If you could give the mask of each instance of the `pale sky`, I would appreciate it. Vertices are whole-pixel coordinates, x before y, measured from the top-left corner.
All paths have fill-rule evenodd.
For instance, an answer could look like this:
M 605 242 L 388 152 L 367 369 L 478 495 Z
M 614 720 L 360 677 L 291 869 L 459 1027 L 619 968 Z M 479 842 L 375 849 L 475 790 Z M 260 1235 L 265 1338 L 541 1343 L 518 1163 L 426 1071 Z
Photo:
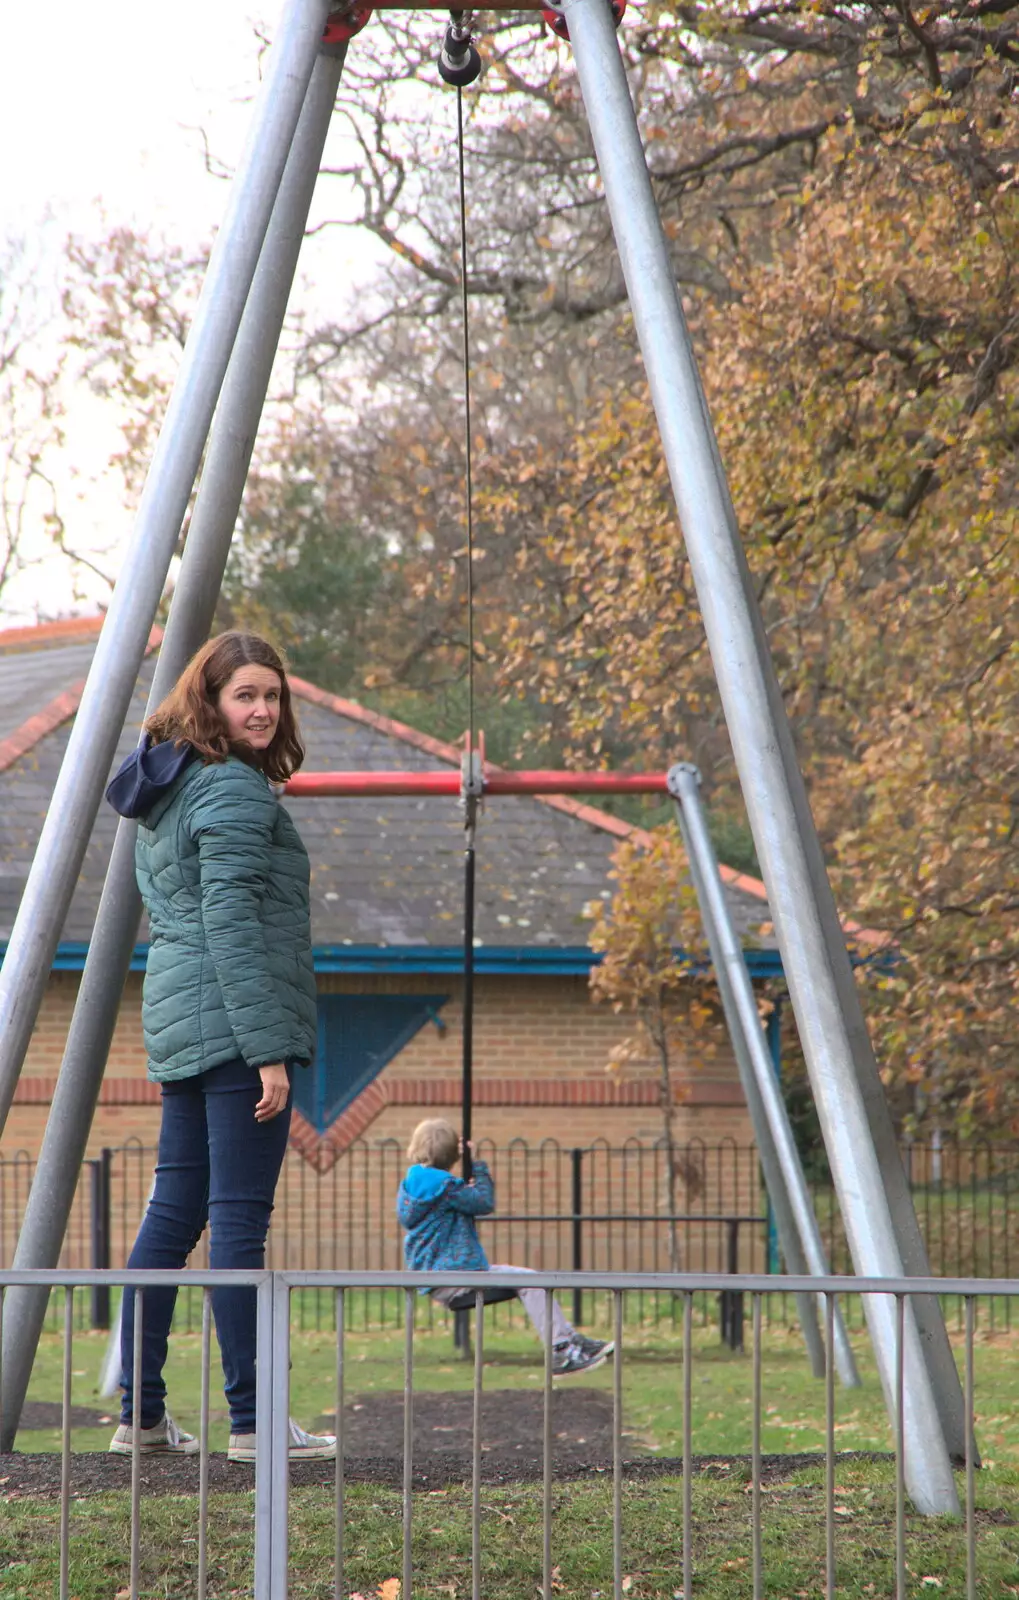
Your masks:
M 0 237 L 29 238 L 56 279 L 59 245 L 69 231 L 98 235 L 121 223 L 192 246 L 207 240 L 226 206 L 227 185 L 205 173 L 201 129 L 216 157 L 232 167 L 243 145 L 258 81 L 258 23 L 271 35 L 284 0 L 174 0 L 162 6 L 139 0 L 104 0 L 84 8 L 80 0 L 0 1 Z M 117 439 L 110 416 L 97 402 L 73 398 L 60 486 L 70 542 L 93 549 L 124 542 L 131 522 L 118 503 L 120 484 L 104 468 Z M 379 252 L 373 241 L 351 231 L 330 229 L 307 246 L 298 297 L 317 303 L 316 281 L 369 280 Z M 72 586 L 54 560 L 25 574 L 0 601 L 0 625 L 33 620 L 39 607 L 47 616 L 74 605 Z M 109 593 L 96 579 L 93 598 Z

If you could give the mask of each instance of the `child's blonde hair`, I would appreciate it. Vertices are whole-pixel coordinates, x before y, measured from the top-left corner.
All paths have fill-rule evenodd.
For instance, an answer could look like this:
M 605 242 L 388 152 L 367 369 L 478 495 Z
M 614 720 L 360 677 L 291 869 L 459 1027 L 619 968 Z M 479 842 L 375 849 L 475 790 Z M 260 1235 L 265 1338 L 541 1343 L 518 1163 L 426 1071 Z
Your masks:
M 421 1121 L 413 1132 L 407 1150 L 408 1163 L 450 1170 L 459 1157 L 459 1134 L 446 1119 L 432 1118 Z

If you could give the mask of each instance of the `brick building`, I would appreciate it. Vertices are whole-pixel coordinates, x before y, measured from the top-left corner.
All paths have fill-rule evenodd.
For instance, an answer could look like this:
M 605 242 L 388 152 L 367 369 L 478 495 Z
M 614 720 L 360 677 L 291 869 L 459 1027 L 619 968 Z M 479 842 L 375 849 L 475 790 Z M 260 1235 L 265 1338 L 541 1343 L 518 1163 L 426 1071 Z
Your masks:
M 417 1119 L 439 1109 L 456 1119 L 460 1097 L 462 826 L 456 802 L 438 798 L 288 800 L 311 857 L 313 938 L 320 999 L 319 1056 L 314 1068 L 301 1075 L 282 1195 L 301 1194 L 300 1206 L 287 1207 L 288 1254 L 322 1251 L 322 1238 L 351 1237 L 348 1223 L 327 1225 L 324 1217 L 362 1205 L 374 1182 L 367 1164 L 353 1191 L 354 1156 L 375 1147 L 393 1160 Z M 596 809 L 566 798 L 489 798 L 478 829 L 475 1012 L 475 1131 L 500 1148 L 522 1139 L 532 1147 L 653 1144 L 661 1132 L 656 1068 L 631 1069 L 622 1081 L 606 1074 L 606 1061 L 628 1023 L 589 999 L 585 905 L 609 894 L 613 851 L 630 826 Z M 0 938 L 6 944 L 97 637 L 98 620 L 53 624 L 0 635 Z M 117 822 L 105 804 L 96 823 L 0 1151 L 9 1164 L 18 1150 L 32 1157 L 39 1147 Z M 458 750 L 299 680 L 292 680 L 310 770 L 435 770 L 459 766 Z M 143 923 L 124 994 L 88 1150 L 154 1145 L 159 1118 L 158 1087 L 147 1082 L 139 1013 L 147 934 Z M 710 1057 L 681 1064 L 675 1087 L 679 1139 L 749 1146 L 752 1135 L 730 1048 L 720 1036 Z M 745 932 L 768 919 L 762 884 L 728 871 L 727 891 L 737 926 Z M 756 1178 L 706 1180 L 700 1201 L 713 1209 L 756 1205 Z M 117 761 L 137 742 L 152 670 L 151 657 L 142 668 Z M 777 950 L 759 936 L 747 956 L 755 976 L 779 971 Z M 366 1228 L 391 1233 L 389 1203 L 378 1199 Z M 641 1206 L 655 1205 L 659 1176 L 643 1176 Z

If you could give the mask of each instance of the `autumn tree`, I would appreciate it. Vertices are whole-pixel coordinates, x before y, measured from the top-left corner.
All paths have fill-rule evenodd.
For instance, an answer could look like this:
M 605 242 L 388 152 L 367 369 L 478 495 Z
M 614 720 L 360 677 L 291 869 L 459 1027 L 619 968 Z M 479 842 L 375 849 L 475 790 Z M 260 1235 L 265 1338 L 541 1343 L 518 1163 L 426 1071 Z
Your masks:
M 676 1079 L 680 1069 L 688 1073 L 714 1053 L 714 1028 L 718 1019 L 718 995 L 710 970 L 698 908 L 684 853 L 673 829 L 662 829 L 645 838 L 625 841 L 617 850 L 613 877 L 617 885 L 610 902 L 594 901 L 589 908 L 591 921 L 590 946 L 600 958 L 590 975 L 591 996 L 631 1020 L 632 1028 L 612 1051 L 606 1068 L 616 1073 L 653 1063 L 657 1070 L 666 1170 L 665 1208 L 669 1219 L 670 1265 L 675 1272 L 681 1269 L 676 1213 L 680 1186 L 693 1197 L 702 1189 L 704 1176 L 697 1162 L 681 1151 L 675 1139 L 675 1106 L 684 1099 L 685 1085 Z
M 879 139 L 846 123 L 819 136 L 816 162 L 767 258 L 748 266 L 737 303 L 701 308 L 707 386 L 766 625 L 843 907 L 892 936 L 897 960 L 870 969 L 869 995 L 887 1082 L 900 1093 L 917 1086 L 940 1121 L 965 1132 L 1019 1127 L 1019 1063 L 1010 1011 L 1015 982 L 1017 653 L 1016 356 L 1014 269 L 1019 221 L 1014 183 L 1019 117 L 992 65 L 955 106 L 945 85 L 920 91 Z M 545 457 L 517 558 L 522 592 L 507 667 L 564 718 L 577 754 L 599 755 L 607 736 L 670 759 L 680 729 L 718 794 L 734 781 L 653 420 L 643 397 L 615 400 L 567 459 Z M 502 489 L 504 523 L 519 514 Z
M 34 282 L 35 264 L 26 241 L 11 238 L 0 243 L 0 597 L 19 573 L 52 550 L 64 548 L 65 529 L 60 512 L 60 499 L 54 479 L 55 457 L 63 442 L 62 352 L 49 327 L 53 314 Z
M 66 244 L 62 294 L 63 331 L 67 349 L 77 353 L 77 375 L 114 413 L 124 443 L 110 461 L 122 476 L 131 503 L 140 496 L 197 300 L 205 264 L 203 253 L 188 253 L 160 238 L 153 238 L 118 224 L 94 240 L 71 235 Z

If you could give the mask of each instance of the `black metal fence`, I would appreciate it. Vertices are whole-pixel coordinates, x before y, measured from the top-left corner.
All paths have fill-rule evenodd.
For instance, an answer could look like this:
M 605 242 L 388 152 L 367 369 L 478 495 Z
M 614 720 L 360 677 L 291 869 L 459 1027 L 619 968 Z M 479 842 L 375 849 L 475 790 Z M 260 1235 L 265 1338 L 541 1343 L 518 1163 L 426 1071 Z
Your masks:
M 489 1162 L 495 1178 L 497 1211 L 479 1224 L 490 1261 L 548 1270 L 618 1271 L 781 1272 L 755 1146 L 690 1142 L 676 1152 L 684 1179 L 677 1192 L 678 1210 L 669 1217 L 666 1151 L 661 1142 L 569 1147 L 549 1138 L 533 1145 L 518 1139 L 505 1146 L 480 1145 L 478 1155 Z M 277 1195 L 266 1265 L 285 1270 L 399 1269 L 403 1261 L 394 1201 L 404 1166 L 403 1148 L 392 1140 L 354 1143 L 327 1172 L 318 1172 L 294 1151 L 287 1156 Z M 933 1273 L 940 1276 L 1011 1277 L 1019 1254 L 1013 1235 L 1019 1212 L 1019 1147 L 935 1143 L 903 1145 L 902 1154 Z M 135 1140 L 85 1162 L 60 1264 L 65 1267 L 123 1267 L 149 1193 L 155 1151 Z M 26 1152 L 0 1157 L 0 1266 L 10 1266 L 35 1164 Z M 830 1183 L 813 1184 L 814 1203 L 832 1272 L 852 1273 L 838 1202 Z M 651 1295 L 633 1306 L 640 1319 L 672 1316 L 674 1308 Z M 110 1315 L 108 1290 L 95 1289 L 90 1310 L 93 1326 L 106 1326 Z M 298 1311 L 303 1326 L 318 1326 L 332 1313 L 311 1300 Z M 382 1299 L 362 1314 L 389 1319 Z M 204 1239 L 193 1257 L 195 1267 L 208 1264 Z

